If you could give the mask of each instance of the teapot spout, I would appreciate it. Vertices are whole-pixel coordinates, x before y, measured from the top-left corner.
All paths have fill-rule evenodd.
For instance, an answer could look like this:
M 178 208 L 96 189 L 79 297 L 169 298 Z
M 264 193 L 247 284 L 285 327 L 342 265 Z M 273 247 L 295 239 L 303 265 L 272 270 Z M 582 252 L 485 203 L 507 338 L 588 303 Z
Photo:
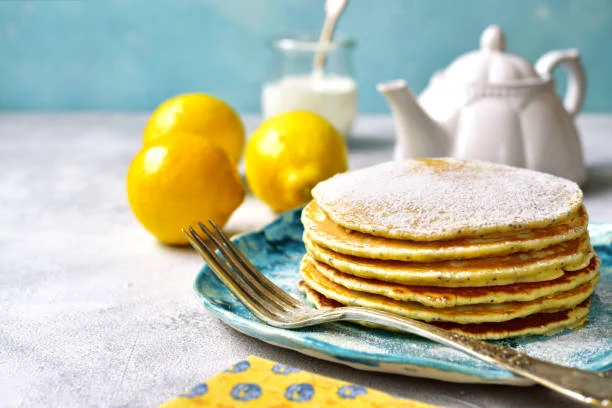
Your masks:
M 394 80 L 377 85 L 377 90 L 383 94 L 390 105 L 396 128 L 396 143 L 394 153 L 394 160 L 401 160 L 405 158 L 436 157 L 448 155 L 450 140 L 444 129 L 431 119 L 419 105 L 412 92 L 404 80 Z

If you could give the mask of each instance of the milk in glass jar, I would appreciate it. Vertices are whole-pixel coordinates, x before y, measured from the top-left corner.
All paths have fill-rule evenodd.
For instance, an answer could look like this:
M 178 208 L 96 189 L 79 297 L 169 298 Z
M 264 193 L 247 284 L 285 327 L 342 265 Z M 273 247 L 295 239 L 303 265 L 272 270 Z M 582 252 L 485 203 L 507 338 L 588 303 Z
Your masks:
M 319 114 L 328 120 L 343 136 L 348 137 L 357 111 L 357 84 L 353 77 L 352 53 L 355 43 L 349 39 L 340 39 L 328 44 L 319 44 L 315 36 L 306 37 L 282 38 L 271 42 L 271 53 L 268 70 L 268 80 L 264 85 L 262 91 L 262 106 L 264 119 L 287 111 L 306 110 Z M 313 63 L 317 56 L 325 58 L 322 69 L 315 69 Z

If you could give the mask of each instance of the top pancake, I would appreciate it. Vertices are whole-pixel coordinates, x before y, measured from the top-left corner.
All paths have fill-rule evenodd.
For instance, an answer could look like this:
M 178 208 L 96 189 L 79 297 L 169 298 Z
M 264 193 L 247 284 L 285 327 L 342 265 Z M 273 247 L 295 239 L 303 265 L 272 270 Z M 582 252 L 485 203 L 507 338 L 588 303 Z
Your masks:
M 397 260 L 416 262 L 427 262 L 499 256 L 520 252 L 527 252 L 544 248 L 577 238 L 586 232 L 588 221 L 585 208 L 581 207 L 576 216 L 561 224 L 541 229 L 473 238 L 433 241 L 416 241 L 385 238 L 346 229 L 332 222 L 313 199 L 302 211 L 301 219 L 306 233 L 314 242 L 339 253 L 367 258 Z
M 409 160 L 385 163 L 356 171 L 336 175 L 318 184 L 311 192 L 317 203 L 334 223 L 349 229 L 384 237 L 420 241 L 430 241 L 498 234 L 543 228 L 566 222 L 576 215 L 582 203 L 582 193 L 577 184 L 565 179 L 534 171 L 474 160 L 466 161 L 449 158 Z

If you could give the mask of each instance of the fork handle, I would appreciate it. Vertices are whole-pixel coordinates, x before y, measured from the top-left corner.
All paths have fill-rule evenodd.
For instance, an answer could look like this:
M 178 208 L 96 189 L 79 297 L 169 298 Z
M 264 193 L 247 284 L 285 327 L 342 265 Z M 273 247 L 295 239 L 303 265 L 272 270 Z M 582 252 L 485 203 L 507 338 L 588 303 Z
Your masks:
M 444 330 L 423 322 L 381 311 L 357 307 L 344 307 L 330 311 L 329 313 L 339 312 L 338 320 L 365 321 L 410 333 L 441 343 L 462 351 L 487 362 L 493 363 L 521 376 L 532 380 L 542 385 L 583 403 L 593 406 L 608 407 L 612 406 L 612 379 L 609 374 L 593 372 L 557 365 L 534 358 L 510 348 L 505 347 Z

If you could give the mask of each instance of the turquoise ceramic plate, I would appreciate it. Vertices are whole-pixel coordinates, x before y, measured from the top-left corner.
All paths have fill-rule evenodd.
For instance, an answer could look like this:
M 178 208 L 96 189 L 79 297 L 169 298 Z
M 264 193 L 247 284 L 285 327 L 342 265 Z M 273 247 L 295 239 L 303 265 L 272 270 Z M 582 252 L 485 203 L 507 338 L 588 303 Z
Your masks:
M 206 265 L 195 280 L 195 290 L 205 307 L 214 313 L 236 330 L 266 342 L 319 358 L 366 370 L 388 372 L 458 382 L 483 382 L 521 385 L 529 382 L 493 365 L 487 364 L 448 347 L 414 336 L 366 328 L 349 323 L 338 323 L 297 330 L 287 330 L 271 327 L 258 320 L 228 291 Z M 593 244 L 603 261 L 600 281 L 593 300 L 588 325 L 576 331 L 568 331 L 549 337 L 541 336 L 507 340 L 499 342 L 535 357 L 556 363 L 596 371 L 612 370 L 612 224 L 589 226 Z M 301 297 L 296 287 L 299 277 L 298 264 L 305 251 L 301 238 L 303 229 L 299 219 L 300 211 L 296 210 L 284 214 L 263 229 L 237 237 L 235 241 L 238 246 L 261 271 L 288 292 Z

